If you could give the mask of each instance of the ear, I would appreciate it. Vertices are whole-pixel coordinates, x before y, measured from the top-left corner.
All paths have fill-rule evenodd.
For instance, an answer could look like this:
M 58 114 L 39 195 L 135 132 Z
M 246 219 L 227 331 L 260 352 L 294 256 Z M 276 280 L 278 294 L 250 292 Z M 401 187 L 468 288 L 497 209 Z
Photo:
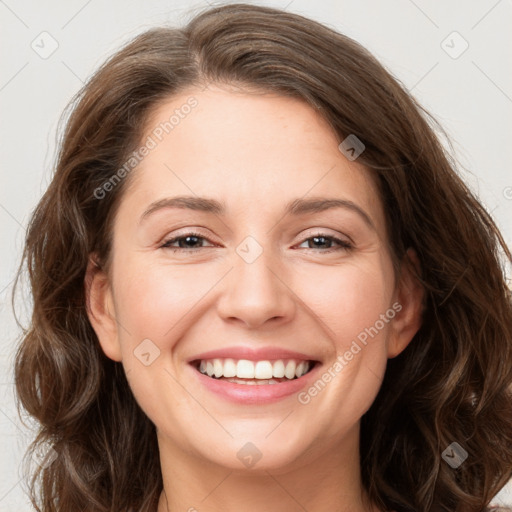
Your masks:
M 118 362 L 122 360 L 120 345 L 111 285 L 107 274 L 96 261 L 95 255 L 91 255 L 88 264 L 84 281 L 85 286 L 86 306 L 88 318 L 98 338 L 100 344 L 104 353 L 111 359 Z
M 411 248 L 407 250 L 401 265 L 400 275 L 394 297 L 393 309 L 397 312 L 391 323 L 390 335 L 388 339 L 388 358 L 393 358 L 400 354 L 407 346 L 421 327 L 424 296 L 424 289 L 417 276 L 421 276 L 421 270 L 419 260 L 415 251 Z

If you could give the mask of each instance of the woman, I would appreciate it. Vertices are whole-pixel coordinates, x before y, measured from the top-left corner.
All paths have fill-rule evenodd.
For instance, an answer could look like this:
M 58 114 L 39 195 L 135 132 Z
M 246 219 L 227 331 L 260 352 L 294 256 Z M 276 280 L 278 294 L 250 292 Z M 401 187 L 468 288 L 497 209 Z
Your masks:
M 512 306 L 499 257 L 512 257 L 493 221 L 457 175 L 420 106 L 374 58 L 356 42 L 313 21 L 275 9 L 239 4 L 209 9 L 181 29 L 156 28 L 137 37 L 102 66 L 77 97 L 63 137 L 54 178 L 32 217 L 24 250 L 34 296 L 34 315 L 16 356 L 16 387 L 22 405 L 42 426 L 33 448 L 49 447 L 31 481 L 41 484 L 39 497 L 32 490 L 34 507 L 43 511 L 328 511 L 482 511 L 512 475 Z

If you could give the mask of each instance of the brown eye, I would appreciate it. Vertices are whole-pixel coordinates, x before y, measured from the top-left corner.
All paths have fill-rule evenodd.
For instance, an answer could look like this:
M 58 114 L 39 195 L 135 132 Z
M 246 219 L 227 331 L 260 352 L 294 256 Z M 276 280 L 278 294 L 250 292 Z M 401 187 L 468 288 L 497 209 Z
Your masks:
M 327 249 L 320 252 L 328 252 L 344 250 L 352 249 L 353 247 L 350 243 L 333 236 L 320 233 L 310 237 L 309 237 L 302 242 L 301 244 L 308 243 L 307 249 Z M 333 243 L 339 247 L 332 247 Z
M 194 252 L 204 247 L 201 245 L 201 241 L 207 240 L 206 238 L 197 233 L 190 232 L 192 233 L 186 233 L 177 237 L 172 238 L 166 241 L 162 244 L 161 248 L 167 249 L 171 249 L 173 252 L 178 251 Z M 178 242 L 178 246 L 172 246 L 177 242 Z

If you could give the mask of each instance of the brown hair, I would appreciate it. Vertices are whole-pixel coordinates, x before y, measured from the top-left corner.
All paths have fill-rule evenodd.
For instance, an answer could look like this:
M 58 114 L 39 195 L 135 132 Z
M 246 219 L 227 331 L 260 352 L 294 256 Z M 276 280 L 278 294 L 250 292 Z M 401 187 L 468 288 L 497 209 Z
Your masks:
M 88 320 L 83 282 L 90 254 L 97 254 L 99 266 L 108 263 L 113 216 L 131 175 L 98 200 L 94 192 L 114 175 L 141 141 L 141 129 L 160 102 L 192 86 L 213 83 L 237 84 L 302 99 L 324 116 L 341 140 L 354 133 L 366 146 L 358 160 L 372 170 L 384 203 L 394 260 L 401 261 L 409 247 L 418 254 L 426 297 L 422 327 L 407 348 L 397 357 L 389 360 L 383 384 L 372 406 L 362 419 L 360 450 L 363 485 L 377 506 L 398 511 L 481 511 L 512 475 L 512 304 L 500 256 L 512 257 L 492 219 L 458 176 L 456 167 L 434 133 L 435 121 L 367 50 L 351 39 L 302 16 L 270 8 L 235 3 L 200 12 L 184 29 L 156 28 L 138 36 L 104 64 L 76 96 L 62 139 L 53 180 L 33 213 L 26 238 L 23 261 L 28 269 L 34 303 L 32 319 L 18 350 L 15 370 L 16 388 L 21 404 L 41 425 L 32 449 L 50 442 L 58 457 L 31 475 L 31 498 L 38 511 L 155 511 L 162 486 L 155 427 L 135 402 L 121 364 L 106 357 Z M 469 453 L 457 470 L 450 467 L 441 454 L 455 440 Z M 34 489 L 37 481 L 40 485 L 39 500 Z

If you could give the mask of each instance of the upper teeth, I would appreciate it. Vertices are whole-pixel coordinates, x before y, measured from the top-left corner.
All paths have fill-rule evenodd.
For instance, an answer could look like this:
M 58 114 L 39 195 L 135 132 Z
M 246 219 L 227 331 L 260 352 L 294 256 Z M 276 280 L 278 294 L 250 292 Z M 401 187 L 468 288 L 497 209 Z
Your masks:
M 267 360 L 258 361 L 244 360 L 235 360 L 230 358 L 220 359 L 216 359 L 210 360 L 200 360 L 199 370 L 211 377 L 214 376 L 217 378 L 224 377 L 229 378 L 234 377 L 250 379 L 271 379 L 272 377 L 279 378 L 285 377 L 289 379 L 293 379 L 301 376 L 308 372 L 310 366 L 309 361 L 289 360 L 276 360 L 272 362 Z

